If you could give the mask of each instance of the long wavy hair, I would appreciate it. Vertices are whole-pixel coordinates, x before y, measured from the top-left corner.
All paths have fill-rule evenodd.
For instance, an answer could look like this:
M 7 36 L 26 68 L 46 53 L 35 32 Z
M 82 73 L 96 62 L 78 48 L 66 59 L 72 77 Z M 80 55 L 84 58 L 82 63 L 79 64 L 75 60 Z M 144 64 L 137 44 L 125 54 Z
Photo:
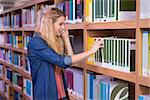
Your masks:
M 61 56 L 64 52 L 64 44 L 63 40 L 61 36 L 57 36 L 55 32 L 54 34 L 53 28 L 53 24 L 57 21 L 57 19 L 62 16 L 66 17 L 65 16 L 64 12 L 60 10 L 57 8 L 49 8 L 44 15 L 43 14 L 41 21 L 39 18 L 40 22 L 41 23 L 37 22 L 36 29 L 36 31 L 38 31 L 43 39 L 45 40 L 49 47 L 53 49 L 53 50 L 59 54 L 61 54 Z M 39 17 L 38 15 L 37 17 Z

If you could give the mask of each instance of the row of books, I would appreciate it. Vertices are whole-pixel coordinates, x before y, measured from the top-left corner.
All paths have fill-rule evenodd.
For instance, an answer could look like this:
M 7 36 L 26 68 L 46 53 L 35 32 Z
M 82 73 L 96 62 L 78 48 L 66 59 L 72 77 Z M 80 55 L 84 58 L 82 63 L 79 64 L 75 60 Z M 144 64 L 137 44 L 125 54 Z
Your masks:
M 84 86 L 83 81 L 83 72 L 80 70 L 72 68 L 69 68 L 65 70 L 64 74 L 65 74 L 67 86 L 70 91 L 72 90 L 73 93 L 74 91 L 74 95 L 76 92 L 76 96 L 77 95 L 81 98 L 83 98 L 84 93 L 83 92 L 83 84 Z
M 20 74 L 16 72 L 13 72 L 12 69 L 8 68 L 6 68 L 6 74 L 5 72 L 6 77 L 9 81 L 13 83 L 13 85 L 21 89 L 22 91 L 23 89 L 23 76 Z
M 7 68 L 6 71 L 6 75 L 8 80 L 13 83 L 14 86 L 16 86 L 22 90 L 23 90 L 26 95 L 32 98 L 33 94 L 32 93 L 32 81 L 28 79 L 24 78 L 23 79 L 23 75 L 22 77 L 19 73 L 15 72 L 11 71 L 13 70 Z
M 7 46 L 11 46 L 17 48 L 25 48 L 23 49 L 27 50 L 27 45 L 30 39 L 33 37 L 34 33 L 35 32 L 29 32 L 25 33 L 24 38 L 23 37 L 21 33 L 20 32 L 16 32 L 13 34 L 10 32 L 6 32 L 6 35 L 2 34 L 0 34 L 0 45 L 5 45 L 5 43 Z M 72 34 L 70 35 L 69 35 L 71 42 L 72 45 L 75 53 L 79 53 L 83 51 L 83 35 L 78 35 Z M 4 42 L 6 41 L 6 43 Z
M 22 16 L 21 16 L 21 13 L 15 13 L 15 14 L 11 14 L 11 26 L 12 26 L 12 28 L 19 28 L 19 27 L 22 27 Z M 5 17 L 4 17 L 4 28 L 7 28 L 7 27 L 5 27 L 7 25 L 6 23 L 7 23 L 7 21 L 10 21 L 10 20 L 5 20 Z M 8 19 L 9 17 L 7 17 Z M 9 24 L 8 25 L 9 25 Z
M 30 27 L 31 28 L 35 26 L 35 14 L 36 16 L 35 10 L 35 6 L 34 6 L 30 9 L 23 9 L 21 13 L 21 10 L 19 13 L 11 14 L 9 13 L 4 16 L 4 22 L 1 17 L 1 23 L 2 21 L 1 26 L 0 24 L 1 28 L 3 27 L 2 23 L 4 24 L 4 28 L 18 28 L 23 26 L 25 28 Z
M 7 96 L 10 100 L 22 100 L 23 98 L 23 97 L 20 93 L 16 91 L 10 86 L 4 82 L 5 81 L 0 80 L 0 91 L 4 93 L 6 97 Z M 29 80 L 24 78 L 23 81 L 24 81 L 23 85 L 24 84 L 23 94 L 24 93 L 32 99 L 33 96 L 32 91 L 32 82 Z
M 10 28 L 11 26 L 11 13 L 7 13 L 4 17 L 3 24 L 4 28 Z
M 0 91 L 3 92 L 6 97 L 9 97 L 10 100 L 21 100 L 22 99 L 22 95 L 16 91 L 12 89 L 9 85 L 4 82 L 5 81 L 0 80 Z M 4 97 L 2 100 L 4 99 L 5 100 Z
M 125 20 L 131 20 L 136 18 L 136 0 L 86 0 L 86 21 L 91 22 L 101 22 L 108 21 Z M 128 6 L 131 5 L 133 6 Z
M 2 16 L 0 19 L 0 23 L 1 21 L 0 28 L 3 28 L 4 25 L 4 28 L 17 28 L 22 27 L 26 28 L 30 27 L 31 28 L 35 27 L 35 23 L 36 15 L 35 17 L 36 13 L 35 6 L 30 7 L 32 8 L 24 9 L 18 13 L 13 14 L 9 13 L 5 14 L 4 17 L 4 21 Z M 64 11 L 66 15 L 67 23 L 73 23 L 82 22 L 83 18 L 83 0 L 65 0 L 65 1 L 56 5 L 56 7 Z M 41 5 L 41 10 L 47 9 L 47 6 L 49 5 Z
M 5 14 L 4 17 L 0 17 L 0 26 L 1 30 L 3 28 L 17 28 L 22 27 L 27 28 L 31 28 L 35 27 L 36 12 L 35 7 L 35 6 L 30 7 L 32 8 L 27 9 L 23 9 L 18 12 L 10 13 Z
M 103 48 L 101 48 L 94 54 L 89 57 L 88 56 L 87 63 L 90 64 L 94 64 L 99 66 L 108 68 L 120 71 L 127 72 L 135 71 L 135 49 L 136 43 L 135 39 L 118 38 L 114 37 L 106 37 L 108 38 L 103 38 L 104 43 Z M 92 48 L 92 47 L 95 42 L 95 40 L 99 37 L 88 37 L 88 49 Z
M 23 39 L 22 34 L 14 34 L 13 37 L 13 42 L 12 46 L 16 48 L 23 48 Z M 7 40 L 8 40 L 8 39 L 7 38 Z
M 12 62 L 12 54 L 11 50 L 7 50 L 5 51 L 2 47 L 0 50 L 0 60 L 5 61 L 6 61 L 11 64 Z
M 113 78 L 103 75 L 95 75 L 95 74 L 91 72 L 92 73 L 88 73 L 87 76 L 87 91 L 88 95 L 87 96 L 88 100 L 128 100 L 129 98 L 129 88 L 128 83 L 122 81 L 116 80 L 113 79 Z
M 17 32 L 13 34 L 10 32 L 6 32 L 6 35 L 2 34 L 0 34 L 0 45 L 4 45 L 11 46 L 17 48 L 22 48 L 27 49 L 27 45 L 29 41 L 32 37 L 33 36 L 33 32 L 28 32 L 30 33 L 25 34 L 24 39 L 21 33 L 19 32 Z
M 145 77 L 150 76 L 150 31 L 143 31 L 143 35 L 141 36 L 143 36 L 142 41 L 142 76 L 147 76 Z
M 18 68 L 22 67 L 23 66 L 22 55 L 18 53 L 14 52 L 13 55 L 13 65 Z
M 25 35 L 23 40 L 24 42 L 23 43 L 25 51 L 26 49 L 27 51 L 27 46 L 29 41 L 33 36 L 33 34 L 35 33 L 31 32 L 30 33 Z
M 28 79 L 22 77 L 19 73 L 15 72 L 14 73 L 11 69 L 7 68 L 5 72 L 5 74 L 8 80 L 13 83 L 14 86 L 19 88 L 24 91 L 24 93 L 28 96 L 32 98 L 33 94 L 32 93 L 32 81 Z M 10 91 L 7 86 L 7 92 L 6 90 L 6 89 L 3 88 L 6 86 L 1 87 L 2 86 L 2 82 L 0 85 L 1 89 L 0 87 L 0 90 L 8 95 L 9 98 L 11 96 L 7 94 L 11 94 L 9 93 L 8 92 L 9 91 Z M 0 64 L 0 77 L 3 77 L 4 73 L 3 74 L 4 70 L 3 72 L 3 66 L 4 65 Z
M 2 47 L 0 50 L 0 60 L 5 61 L 10 64 L 11 64 L 15 65 L 13 66 L 19 68 L 23 66 L 22 55 L 16 52 L 12 52 L 11 50 L 4 50 Z
M 2 54 L 1 53 L 0 55 L 2 55 L 2 56 L 1 60 L 6 61 L 8 63 L 13 64 L 13 55 L 12 57 L 13 53 L 11 50 L 7 50 L 5 51 L 4 49 L 1 49 L 2 51 L 1 50 Z
M 21 25 L 25 28 L 31 28 L 35 27 L 35 21 L 36 23 L 35 19 L 37 19 L 35 17 L 36 13 L 35 6 L 33 6 L 29 9 L 23 9 L 22 12 L 22 19 L 23 25 Z
M 64 11 L 66 16 L 66 22 L 69 23 L 78 23 L 83 21 L 83 6 L 84 8 L 83 4 L 83 0 L 64 0 L 64 2 L 57 4 L 56 7 Z

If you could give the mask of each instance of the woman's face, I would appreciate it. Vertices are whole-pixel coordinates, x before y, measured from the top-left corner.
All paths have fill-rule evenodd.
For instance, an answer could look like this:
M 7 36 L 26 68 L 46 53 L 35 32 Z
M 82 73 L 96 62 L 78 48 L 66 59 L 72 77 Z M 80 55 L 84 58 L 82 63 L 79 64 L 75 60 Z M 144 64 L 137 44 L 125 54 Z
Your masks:
M 66 17 L 62 16 L 60 17 L 55 21 L 57 22 L 54 22 L 53 26 L 54 30 L 54 34 L 55 32 L 57 36 L 61 36 L 63 34 L 65 27 L 65 18 Z

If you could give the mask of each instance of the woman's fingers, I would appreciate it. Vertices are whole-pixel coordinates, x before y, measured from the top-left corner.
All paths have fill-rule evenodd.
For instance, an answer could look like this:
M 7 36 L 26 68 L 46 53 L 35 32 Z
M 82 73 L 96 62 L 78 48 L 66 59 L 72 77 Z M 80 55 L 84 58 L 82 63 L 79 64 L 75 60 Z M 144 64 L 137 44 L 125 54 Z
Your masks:
M 96 38 L 95 42 L 98 46 L 99 47 L 103 47 L 104 42 L 102 38 L 98 37 L 100 38 Z

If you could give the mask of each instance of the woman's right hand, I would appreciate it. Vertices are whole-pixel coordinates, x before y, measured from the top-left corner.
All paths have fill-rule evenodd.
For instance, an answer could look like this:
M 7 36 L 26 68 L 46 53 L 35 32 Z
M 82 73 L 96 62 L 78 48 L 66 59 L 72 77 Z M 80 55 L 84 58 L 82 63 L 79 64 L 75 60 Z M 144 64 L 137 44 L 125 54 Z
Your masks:
M 89 50 L 93 53 L 94 53 L 98 51 L 100 47 L 101 49 L 103 46 L 103 39 L 101 38 L 96 38 L 95 42 L 91 49 Z

